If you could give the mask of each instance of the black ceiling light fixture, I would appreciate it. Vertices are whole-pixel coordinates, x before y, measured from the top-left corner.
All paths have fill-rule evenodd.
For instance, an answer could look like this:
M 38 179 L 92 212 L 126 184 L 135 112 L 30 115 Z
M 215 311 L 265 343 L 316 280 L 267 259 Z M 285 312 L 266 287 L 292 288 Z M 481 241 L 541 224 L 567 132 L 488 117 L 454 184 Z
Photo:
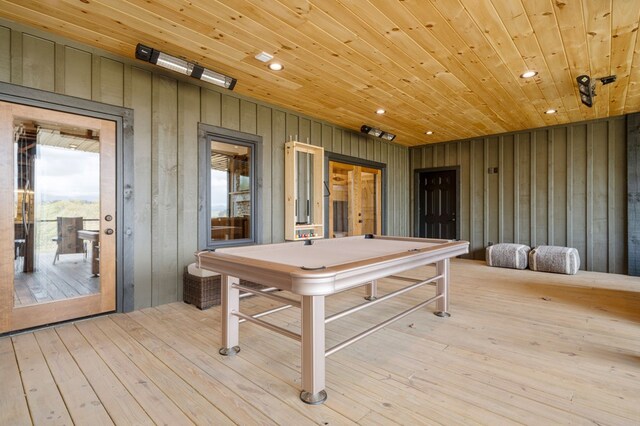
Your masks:
M 136 58 L 191 77 L 231 90 L 233 89 L 237 81 L 236 79 L 208 69 L 180 58 L 175 57 L 141 44 L 137 44 L 135 54 Z
M 577 81 L 581 99 L 581 102 L 585 105 L 589 107 L 593 107 L 594 97 L 596 96 L 595 89 L 596 83 L 587 75 L 581 75 L 577 77 Z M 604 85 L 612 83 L 616 81 L 617 75 L 610 75 L 610 76 L 595 78 L 598 80 Z
M 374 127 L 366 125 L 362 125 L 360 129 L 362 133 L 366 133 L 366 134 L 384 139 L 389 141 L 393 141 L 397 135 L 386 132 Z
M 593 98 L 595 95 L 595 84 L 591 82 L 591 78 L 587 75 L 581 75 L 577 77 L 578 86 L 582 103 L 589 107 L 593 107 Z

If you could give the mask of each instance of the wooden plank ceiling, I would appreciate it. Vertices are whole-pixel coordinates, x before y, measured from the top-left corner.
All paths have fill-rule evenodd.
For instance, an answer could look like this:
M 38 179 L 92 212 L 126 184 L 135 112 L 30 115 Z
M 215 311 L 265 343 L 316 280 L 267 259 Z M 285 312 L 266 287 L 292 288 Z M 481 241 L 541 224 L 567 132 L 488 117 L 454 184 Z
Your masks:
M 223 0 L 0 0 L 0 17 L 55 33 L 132 59 L 138 42 L 237 78 L 236 92 L 358 131 L 363 123 L 397 134 L 396 142 L 410 146 L 618 115 L 640 111 L 640 39 L 637 32 L 640 18 L 640 0 L 366 0 L 352 1 L 324 0 Z M 616 74 L 618 81 L 605 87 L 598 81 L 593 109 L 581 104 L 575 77 L 589 73 L 593 78 Z M 285 66 L 284 71 L 272 72 L 254 56 L 264 50 Z M 536 70 L 539 74 L 530 80 L 518 77 L 526 70 Z M 374 112 L 380 107 L 388 111 L 382 116 Z M 557 109 L 556 115 L 544 114 L 547 109 Z

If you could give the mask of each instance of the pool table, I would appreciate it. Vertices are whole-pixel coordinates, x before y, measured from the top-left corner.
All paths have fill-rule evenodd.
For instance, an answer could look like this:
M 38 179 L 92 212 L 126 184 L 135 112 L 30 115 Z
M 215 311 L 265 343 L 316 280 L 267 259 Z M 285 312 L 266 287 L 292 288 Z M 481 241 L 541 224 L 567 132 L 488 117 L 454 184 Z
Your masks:
M 302 389 L 300 398 L 308 404 L 320 404 L 326 400 L 325 381 L 325 357 L 434 301 L 436 306 L 436 315 L 448 317 L 449 258 L 468 253 L 469 242 L 463 241 L 379 236 L 370 234 L 365 236 L 302 241 L 217 249 L 196 253 L 199 267 L 221 273 L 222 343 L 221 354 L 230 355 L 239 352 L 239 324 L 247 320 L 302 342 Z M 325 351 L 325 324 L 419 287 L 426 284 L 435 284 L 436 290 L 435 296 Z M 436 275 L 381 296 L 377 294 L 376 280 L 428 264 L 436 264 Z M 359 286 L 365 286 L 367 302 L 325 318 L 325 297 Z M 299 307 L 301 311 L 301 334 L 296 334 L 259 318 L 287 307 Z M 252 315 L 240 312 L 240 291 L 261 295 L 282 302 L 282 307 Z M 240 285 L 240 278 L 267 286 L 262 291 Z M 272 290 L 285 290 L 301 297 L 295 298 L 287 297 Z

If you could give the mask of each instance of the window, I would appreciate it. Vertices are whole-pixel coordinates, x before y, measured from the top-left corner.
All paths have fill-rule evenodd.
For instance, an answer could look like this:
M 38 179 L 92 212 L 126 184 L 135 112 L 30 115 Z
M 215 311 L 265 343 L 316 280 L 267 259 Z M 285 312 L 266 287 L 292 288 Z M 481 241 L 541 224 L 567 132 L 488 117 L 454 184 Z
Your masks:
M 200 195 L 199 246 L 202 250 L 225 246 L 259 243 L 259 227 L 257 221 L 260 192 L 257 183 L 261 181 L 259 168 L 261 152 L 261 137 L 208 125 L 200 124 L 199 173 Z

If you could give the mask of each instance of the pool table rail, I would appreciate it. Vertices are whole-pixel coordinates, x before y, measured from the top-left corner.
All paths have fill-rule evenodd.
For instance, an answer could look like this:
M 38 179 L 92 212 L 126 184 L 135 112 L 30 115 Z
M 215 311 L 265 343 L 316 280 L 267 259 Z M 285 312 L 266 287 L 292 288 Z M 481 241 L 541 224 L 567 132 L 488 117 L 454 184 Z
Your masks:
M 214 271 L 222 271 L 231 276 L 288 291 L 300 295 L 309 296 L 328 295 L 362 285 L 362 283 L 375 280 L 410 269 L 468 253 L 469 242 L 457 241 L 430 240 L 411 238 L 399 238 L 406 241 L 438 242 L 439 244 L 409 252 L 403 251 L 390 254 L 316 269 L 306 269 L 302 266 L 296 266 L 240 256 L 231 253 L 203 251 L 196 254 L 199 267 Z M 389 237 L 375 237 L 383 240 Z

